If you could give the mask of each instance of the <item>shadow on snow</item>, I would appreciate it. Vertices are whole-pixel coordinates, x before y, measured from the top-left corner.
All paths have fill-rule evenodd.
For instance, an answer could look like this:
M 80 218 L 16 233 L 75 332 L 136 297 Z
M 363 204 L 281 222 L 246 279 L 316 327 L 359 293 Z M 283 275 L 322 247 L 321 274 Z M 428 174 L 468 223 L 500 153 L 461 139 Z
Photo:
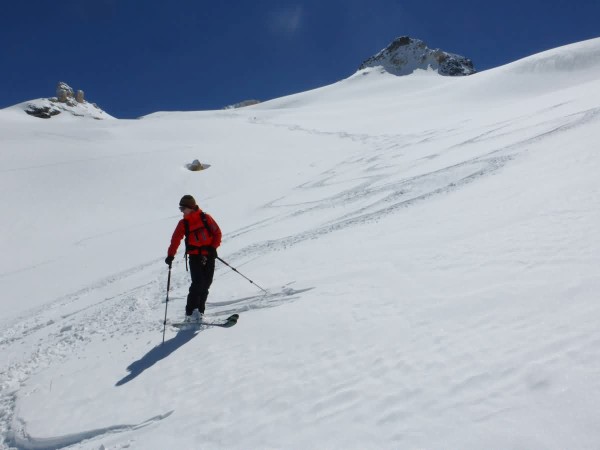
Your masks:
M 115 386 L 121 386 L 131 381 L 158 362 L 167 357 L 198 335 L 197 330 L 181 330 L 172 338 L 158 345 L 152 349 L 141 358 L 128 366 L 127 369 L 130 373 L 115 384 Z
M 233 314 L 251 310 L 275 307 L 285 303 L 289 303 L 298 299 L 302 293 L 312 290 L 312 287 L 301 289 L 294 289 L 288 286 L 283 286 L 280 291 L 276 292 L 241 298 L 229 301 L 211 303 L 210 306 L 215 309 L 211 316 L 217 319 L 221 319 Z M 129 374 L 117 382 L 115 386 L 121 386 L 131 381 L 158 362 L 167 357 L 196 336 L 201 329 L 180 329 L 174 337 L 155 347 L 138 360 L 130 364 L 127 368 Z M 208 322 L 205 326 L 211 326 Z

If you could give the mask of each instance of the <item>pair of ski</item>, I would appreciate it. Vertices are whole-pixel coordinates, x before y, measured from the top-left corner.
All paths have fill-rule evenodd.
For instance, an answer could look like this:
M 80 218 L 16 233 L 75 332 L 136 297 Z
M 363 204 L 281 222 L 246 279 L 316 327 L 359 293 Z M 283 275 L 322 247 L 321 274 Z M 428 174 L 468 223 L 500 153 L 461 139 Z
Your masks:
M 199 328 L 203 326 L 210 326 L 228 328 L 234 326 L 237 322 L 239 318 L 239 314 L 233 314 L 223 321 L 212 321 L 190 322 L 180 322 L 170 323 L 170 325 L 176 328 L 181 329 L 188 329 Z

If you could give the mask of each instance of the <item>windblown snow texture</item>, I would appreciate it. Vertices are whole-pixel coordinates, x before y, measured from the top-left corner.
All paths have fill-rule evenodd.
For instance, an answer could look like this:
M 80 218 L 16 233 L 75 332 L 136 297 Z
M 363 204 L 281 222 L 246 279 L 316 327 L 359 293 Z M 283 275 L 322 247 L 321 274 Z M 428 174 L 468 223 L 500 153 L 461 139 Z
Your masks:
M 599 222 L 600 170 L 600 39 L 556 49 L 467 77 L 447 77 L 420 69 L 400 78 L 370 67 L 332 85 L 240 109 L 202 112 L 156 113 L 137 121 L 100 121 L 63 115 L 48 121 L 31 118 L 18 108 L 0 110 L 0 201 L 2 205 L 0 278 L 3 300 L 0 322 L 0 449 L 48 449 L 69 446 L 80 449 L 253 448 L 381 448 L 595 448 L 600 440 L 596 417 L 600 396 Z M 182 320 L 190 281 L 180 252 L 173 265 L 169 302 L 165 305 L 167 277 L 164 255 L 180 214 L 177 201 L 188 192 L 218 221 L 225 234 L 218 254 L 268 291 L 267 295 L 219 263 L 205 312 L 218 321 L 238 312 L 243 317 L 234 328 L 168 329 L 162 345 L 164 313 L 173 321 Z M 191 172 L 184 165 L 196 159 L 211 165 L 210 170 Z

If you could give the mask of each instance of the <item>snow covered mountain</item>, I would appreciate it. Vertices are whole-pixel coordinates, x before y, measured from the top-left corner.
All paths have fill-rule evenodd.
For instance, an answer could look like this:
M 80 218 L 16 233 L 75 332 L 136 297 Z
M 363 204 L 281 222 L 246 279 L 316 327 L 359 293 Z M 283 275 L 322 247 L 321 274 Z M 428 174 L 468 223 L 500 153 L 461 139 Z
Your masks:
M 35 99 L 15 105 L 5 109 L 9 110 L 22 111 L 33 117 L 49 119 L 65 112 L 62 117 L 69 116 L 98 119 L 96 120 L 110 119 L 114 118 L 101 109 L 94 103 L 90 103 L 85 100 L 83 91 L 79 90 L 75 93 L 73 89 L 67 84 L 63 82 L 59 82 L 57 86 L 57 97 Z
M 437 49 L 429 49 L 423 41 L 404 36 L 396 39 L 379 52 L 362 63 L 358 70 L 363 71 L 370 68 L 377 68 L 395 75 L 407 75 L 412 73 L 416 70 L 432 70 L 446 76 L 464 76 L 474 74 L 475 70 L 472 61 L 465 57 Z
M 0 110 L 0 232 L 2 312 L 0 319 L 0 449 L 91 449 L 404 448 L 595 448 L 600 440 L 596 417 L 600 394 L 600 282 L 596 273 L 600 262 L 600 176 L 600 38 L 546 51 L 502 67 L 464 77 L 446 77 L 421 69 L 401 78 L 375 69 L 325 87 L 240 109 L 202 112 L 155 113 L 140 120 L 35 120 L 13 109 Z M 190 279 L 180 250 L 172 271 L 169 303 L 165 304 L 168 269 L 162 260 L 179 217 L 178 200 L 189 193 L 220 223 L 224 236 L 218 255 L 269 292 L 264 294 L 226 266 L 218 264 L 206 311 L 213 321 L 237 312 L 241 317 L 235 328 L 177 332 L 169 326 L 162 346 L 163 318 L 181 319 Z M 185 166 L 196 158 L 211 167 L 194 173 Z

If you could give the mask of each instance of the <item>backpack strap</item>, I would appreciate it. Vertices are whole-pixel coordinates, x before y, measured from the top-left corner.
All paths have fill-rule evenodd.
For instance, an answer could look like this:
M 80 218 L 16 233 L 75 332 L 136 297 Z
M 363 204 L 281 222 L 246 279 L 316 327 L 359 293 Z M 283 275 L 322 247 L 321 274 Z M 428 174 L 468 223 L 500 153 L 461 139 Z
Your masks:
M 189 227 L 189 223 L 188 221 L 184 219 L 183 222 L 184 222 L 185 238 L 184 243 L 185 241 L 186 254 L 188 253 L 189 247 L 188 240 L 190 231 Z
M 184 257 L 186 264 L 186 272 L 190 271 L 189 270 L 188 267 L 188 246 L 189 248 L 188 242 L 188 238 L 190 230 L 189 229 L 189 223 L 188 221 L 184 219 L 183 222 L 184 222 L 185 238 L 184 242 L 185 244 L 185 252 Z
M 212 239 L 213 235 L 213 234 L 209 226 L 206 214 L 203 210 L 201 213 L 201 219 L 208 234 Z

